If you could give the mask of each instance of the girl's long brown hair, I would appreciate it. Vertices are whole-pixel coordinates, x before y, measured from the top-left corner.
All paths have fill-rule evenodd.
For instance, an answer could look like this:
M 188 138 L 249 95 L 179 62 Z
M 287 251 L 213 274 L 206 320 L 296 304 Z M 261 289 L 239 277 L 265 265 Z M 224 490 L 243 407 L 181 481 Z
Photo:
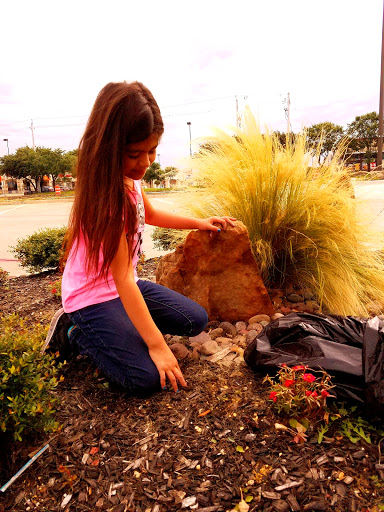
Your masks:
M 126 227 L 129 246 L 132 247 L 132 238 L 136 228 L 136 207 L 127 193 L 124 184 L 123 164 L 127 144 L 144 141 L 153 134 L 162 135 L 164 129 L 160 110 L 151 92 L 140 82 L 108 83 L 100 92 L 92 109 L 83 137 L 80 142 L 77 166 L 76 194 L 70 218 L 65 245 L 66 249 L 63 260 L 65 262 L 72 247 L 76 249 L 80 236 L 83 234 L 87 248 L 86 272 L 106 278 L 111 263 L 117 252 L 121 234 Z M 99 272 L 99 253 L 102 247 L 103 258 Z

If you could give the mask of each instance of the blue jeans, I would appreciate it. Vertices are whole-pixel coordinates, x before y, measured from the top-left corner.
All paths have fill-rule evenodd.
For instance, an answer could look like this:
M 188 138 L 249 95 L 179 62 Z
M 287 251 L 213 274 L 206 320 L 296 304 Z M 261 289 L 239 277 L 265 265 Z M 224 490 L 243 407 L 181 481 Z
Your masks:
M 78 345 L 80 353 L 88 356 L 107 377 L 127 390 L 130 394 L 145 395 L 160 390 L 160 379 L 158 371 L 149 354 L 147 346 L 134 326 L 127 314 L 120 299 L 120 297 L 106 302 L 89 306 L 68 314 L 71 320 L 77 327 L 70 332 L 70 342 Z M 164 334 L 187 336 L 195 336 L 205 329 L 208 319 L 205 309 L 193 301 L 169 289 L 151 282 L 139 280 L 137 283 L 152 317 L 159 330 Z

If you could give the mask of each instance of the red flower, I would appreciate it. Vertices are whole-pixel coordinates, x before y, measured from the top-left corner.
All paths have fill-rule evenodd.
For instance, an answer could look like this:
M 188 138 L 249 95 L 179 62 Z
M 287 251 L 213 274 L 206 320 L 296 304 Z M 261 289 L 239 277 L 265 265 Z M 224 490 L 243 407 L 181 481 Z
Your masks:
M 288 366 L 284 363 L 282 363 L 281 366 L 283 368 L 287 367 Z
M 284 383 L 285 388 L 286 387 L 290 387 L 295 381 L 292 379 L 286 379 Z
M 322 390 L 321 393 L 322 397 L 326 398 L 326 397 L 330 395 L 328 391 L 324 390 Z
M 313 374 L 307 373 L 305 374 L 303 374 L 303 380 L 305 380 L 305 381 L 310 383 L 314 382 L 316 378 Z
M 270 393 L 269 399 L 272 399 L 275 403 L 277 399 L 277 393 L 278 392 L 274 391 Z
M 56 287 L 55 289 L 54 287 L 52 290 L 52 293 L 56 293 L 57 291 Z
M 298 366 L 295 366 L 291 369 L 296 370 L 305 370 L 305 366 L 301 365 L 296 365 Z
M 305 392 L 306 396 L 311 396 L 312 392 L 308 390 Z
M 317 397 L 318 395 L 319 394 L 315 391 L 313 391 L 312 394 L 313 397 Z

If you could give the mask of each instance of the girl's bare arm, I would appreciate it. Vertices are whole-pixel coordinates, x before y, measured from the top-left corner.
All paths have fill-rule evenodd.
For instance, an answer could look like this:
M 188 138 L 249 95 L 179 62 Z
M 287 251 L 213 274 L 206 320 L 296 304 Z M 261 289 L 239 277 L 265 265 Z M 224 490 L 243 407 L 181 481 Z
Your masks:
M 226 229 L 227 225 L 234 226 L 235 218 L 225 216 L 221 217 L 212 217 L 205 219 L 194 218 L 178 215 L 158 209 L 155 209 L 144 192 L 142 191 L 145 208 L 145 219 L 148 224 L 166 228 L 181 229 L 195 229 L 217 231 L 221 229 Z M 219 224 L 219 227 L 214 224 Z

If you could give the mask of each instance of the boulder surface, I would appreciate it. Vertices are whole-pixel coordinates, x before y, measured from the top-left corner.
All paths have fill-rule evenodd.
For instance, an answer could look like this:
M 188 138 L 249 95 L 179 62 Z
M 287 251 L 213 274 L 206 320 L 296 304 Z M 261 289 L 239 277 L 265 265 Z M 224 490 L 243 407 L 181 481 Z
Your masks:
M 228 227 L 226 231 L 217 232 L 203 231 L 193 231 L 189 233 L 184 243 L 179 245 L 175 251 L 162 257 L 156 272 L 156 282 L 190 298 L 198 303 L 206 309 L 209 319 L 230 322 L 242 320 L 248 321 L 252 316 L 259 314 L 274 315 L 274 309 L 262 280 L 251 250 L 249 237 L 247 229 L 239 220 L 234 227 Z

